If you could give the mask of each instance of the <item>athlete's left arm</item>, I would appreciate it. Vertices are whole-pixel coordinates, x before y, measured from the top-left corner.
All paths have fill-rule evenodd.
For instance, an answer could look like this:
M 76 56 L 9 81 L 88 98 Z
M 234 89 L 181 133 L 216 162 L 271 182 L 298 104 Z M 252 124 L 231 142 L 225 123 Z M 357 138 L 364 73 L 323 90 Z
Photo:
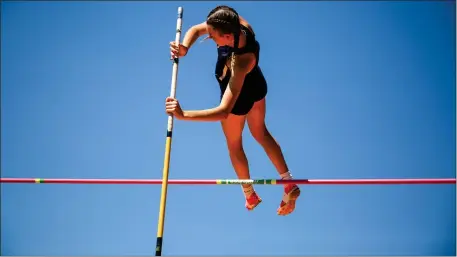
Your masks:
M 227 118 L 233 108 L 242 88 L 246 74 L 250 72 L 255 65 L 255 56 L 250 53 L 238 56 L 236 56 L 235 62 L 234 73 L 231 77 L 228 85 L 219 105 L 219 106 L 210 109 L 194 111 L 183 111 L 183 115 L 182 120 L 199 121 L 219 121 Z

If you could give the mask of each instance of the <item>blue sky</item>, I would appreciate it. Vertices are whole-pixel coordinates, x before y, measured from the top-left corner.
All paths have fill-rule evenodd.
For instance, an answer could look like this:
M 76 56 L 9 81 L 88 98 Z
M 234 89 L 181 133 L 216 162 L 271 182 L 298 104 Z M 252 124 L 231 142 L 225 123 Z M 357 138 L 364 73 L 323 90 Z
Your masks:
M 208 12 L 218 4 L 230 4 L 253 25 L 262 49 L 260 64 L 269 83 L 267 102 L 267 125 L 282 147 L 294 178 L 390 178 L 455 177 L 455 38 L 455 1 L 405 2 L 384 1 L 362 2 L 113 2 L 2 2 L 1 29 L 1 159 L 2 177 L 83 178 L 161 178 L 165 145 L 166 123 L 164 100 L 169 95 L 172 69 L 168 43 L 175 38 L 177 6 L 184 6 L 183 31 L 204 20 Z M 253 212 L 246 212 L 240 186 L 169 186 L 162 255 L 281 255 L 456 255 L 456 185 L 330 186 L 304 186 L 296 211 L 288 217 L 277 217 L 276 210 L 282 196 L 282 186 L 256 186 L 264 202 Z M 3 184 L 1 190 L 1 245 L 2 255 L 153 255 L 156 241 L 160 185 L 61 185 Z M 170 170 L 170 179 L 216 179 L 235 178 L 219 122 L 207 123 L 175 121 Z M 214 73 L 216 50 L 213 41 L 198 42 L 180 62 L 177 95 L 184 109 L 210 108 L 218 105 L 219 95 Z M 245 130 L 244 144 L 253 178 L 278 178 L 276 171 L 261 148 Z

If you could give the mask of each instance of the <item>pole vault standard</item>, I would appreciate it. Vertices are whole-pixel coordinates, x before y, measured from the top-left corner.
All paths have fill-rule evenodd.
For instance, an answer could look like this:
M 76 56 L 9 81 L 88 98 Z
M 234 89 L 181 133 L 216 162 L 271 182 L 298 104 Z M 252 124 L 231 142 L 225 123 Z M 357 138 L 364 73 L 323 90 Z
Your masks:
M 0 178 L 0 183 L 15 183 L 19 184 L 26 183 L 63 184 L 150 184 L 154 185 L 162 184 L 162 191 L 163 189 L 163 183 L 178 185 L 232 185 L 247 184 L 270 185 L 298 184 L 307 185 L 372 185 L 377 184 L 381 185 L 396 184 L 456 184 L 456 178 L 402 178 L 380 179 L 297 179 L 287 180 L 265 179 L 253 179 L 249 180 L 231 179 L 177 179 L 164 181 L 159 179 L 77 179 L 55 178 Z
M 166 142 L 164 162 L 163 171 L 163 179 L 161 182 L 162 185 L 159 212 L 158 225 L 156 247 L 156 251 L 155 256 L 161 256 L 162 252 L 163 238 L 163 234 L 165 218 L 165 214 L 167 194 L 169 172 L 169 168 L 171 148 L 172 135 L 173 125 L 173 116 L 170 114 L 168 117 L 167 131 L 166 136 Z M 173 59 L 172 74 L 170 97 L 175 98 L 176 94 L 177 79 L 178 73 L 179 56 Z M 175 41 L 179 46 L 181 35 L 183 12 L 183 8 L 178 6 L 177 17 L 177 21 L 176 30 Z

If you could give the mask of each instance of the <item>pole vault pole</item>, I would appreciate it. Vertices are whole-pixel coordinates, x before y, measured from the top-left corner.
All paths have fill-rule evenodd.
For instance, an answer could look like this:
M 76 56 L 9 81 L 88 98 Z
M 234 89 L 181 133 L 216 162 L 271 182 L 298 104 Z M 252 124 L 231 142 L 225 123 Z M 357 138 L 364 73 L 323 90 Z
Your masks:
M 169 172 L 169 168 L 171 147 L 172 138 L 173 122 L 173 116 L 170 114 L 168 117 L 167 131 L 166 136 L 166 142 L 164 162 L 163 171 L 163 176 L 161 194 L 159 213 L 158 225 L 156 247 L 156 252 L 155 256 L 161 256 L 162 252 L 163 236 L 165 217 L 166 202 L 167 194 Z M 171 88 L 170 97 L 175 98 L 176 94 L 177 77 L 178 73 L 179 56 L 173 59 L 172 74 Z M 183 8 L 178 6 L 178 13 L 176 29 L 176 34 L 175 41 L 178 45 L 180 42 L 181 32 L 182 26 Z

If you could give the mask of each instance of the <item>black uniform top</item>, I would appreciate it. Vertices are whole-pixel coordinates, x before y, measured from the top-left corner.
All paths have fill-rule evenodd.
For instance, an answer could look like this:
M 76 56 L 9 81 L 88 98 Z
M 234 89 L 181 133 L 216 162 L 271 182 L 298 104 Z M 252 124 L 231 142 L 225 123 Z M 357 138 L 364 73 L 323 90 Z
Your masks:
M 254 102 L 262 99 L 265 97 L 267 90 L 267 84 L 262 72 L 258 64 L 259 60 L 260 44 L 255 38 L 255 35 L 246 27 L 240 24 L 242 33 L 246 36 L 246 43 L 244 47 L 234 50 L 234 48 L 227 46 L 218 46 L 217 50 L 218 52 L 218 57 L 215 70 L 215 76 L 219 84 L 221 92 L 220 96 L 222 97 L 225 91 L 231 76 L 230 65 L 227 61 L 231 56 L 232 52 L 235 51 L 235 55 L 240 55 L 246 53 L 254 53 L 256 58 L 256 65 L 245 77 L 243 86 L 232 113 L 243 114 L 248 112 Z

